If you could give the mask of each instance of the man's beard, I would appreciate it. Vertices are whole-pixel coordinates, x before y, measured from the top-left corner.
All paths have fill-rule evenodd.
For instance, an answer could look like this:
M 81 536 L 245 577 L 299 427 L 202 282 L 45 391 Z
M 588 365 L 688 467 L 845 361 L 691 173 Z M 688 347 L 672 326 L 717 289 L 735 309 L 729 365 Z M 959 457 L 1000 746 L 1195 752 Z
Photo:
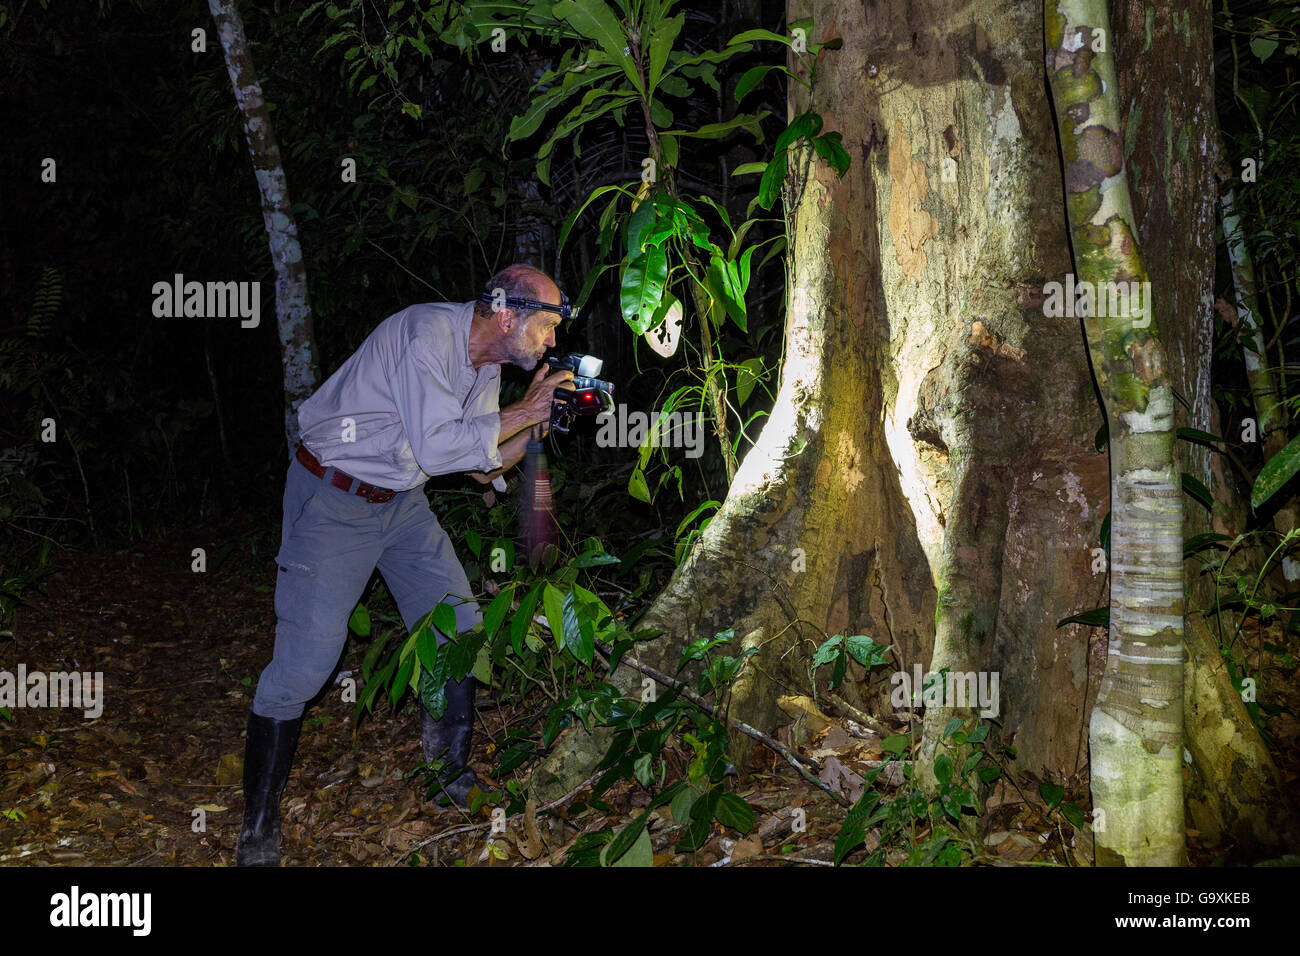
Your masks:
M 540 361 L 541 354 L 533 354 L 525 350 L 524 338 L 521 329 L 513 334 L 507 341 L 506 346 L 508 359 L 511 363 L 528 371 L 535 369 Z

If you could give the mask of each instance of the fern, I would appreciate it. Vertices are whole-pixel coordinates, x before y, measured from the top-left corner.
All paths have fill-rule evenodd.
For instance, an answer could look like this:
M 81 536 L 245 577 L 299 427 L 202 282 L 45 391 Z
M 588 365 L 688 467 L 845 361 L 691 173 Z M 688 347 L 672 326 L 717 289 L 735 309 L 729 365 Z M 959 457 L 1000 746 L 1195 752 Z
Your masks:
M 59 270 L 50 266 L 45 266 L 37 285 L 32 307 L 27 320 L 27 335 L 31 338 L 40 338 L 50 331 L 53 318 L 61 304 L 63 279 Z

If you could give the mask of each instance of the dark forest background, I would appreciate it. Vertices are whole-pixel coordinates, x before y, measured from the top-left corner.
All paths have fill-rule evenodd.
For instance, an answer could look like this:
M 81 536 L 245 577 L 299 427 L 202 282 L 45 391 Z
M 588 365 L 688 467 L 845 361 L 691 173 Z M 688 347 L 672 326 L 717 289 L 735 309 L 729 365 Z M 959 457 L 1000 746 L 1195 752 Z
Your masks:
M 38 580 L 53 548 L 104 548 L 236 514 L 259 515 L 273 541 L 286 454 L 272 271 L 258 194 L 222 55 L 205 2 L 65 1 L 0 4 L 3 135 L 0 235 L 0 578 L 6 606 Z M 612 113 L 557 149 L 547 184 L 536 176 L 538 136 L 503 147 L 511 120 L 531 102 L 533 81 L 563 54 L 541 36 L 498 52 L 463 35 L 430 45 L 386 45 L 385 18 L 402 4 L 243 2 L 240 8 L 280 144 L 306 264 L 323 380 L 381 320 L 413 301 L 469 300 L 498 267 L 523 259 L 550 271 L 573 298 L 600 257 L 593 214 L 581 220 L 557 262 L 556 230 L 594 187 L 636 179 L 647 151 L 642 124 Z M 1295 178 L 1300 165 L 1293 12 L 1281 5 L 1246 3 L 1223 7 L 1216 53 L 1219 117 L 1232 167 L 1251 155 L 1270 173 L 1239 187 L 1238 203 L 1259 274 L 1266 331 L 1284 399 L 1293 400 L 1297 334 L 1295 235 L 1300 224 Z M 623 402 L 649 408 L 672 387 L 682 358 L 658 359 L 631 333 L 619 314 L 617 274 L 610 270 L 593 287 L 582 323 L 563 330 L 559 348 L 600 354 Z M 765 160 L 786 120 L 784 89 L 773 74 L 744 104 L 763 119 L 764 143 L 744 133 L 694 142 L 676 175 L 683 189 L 709 196 L 742 219 L 757 182 L 729 175 L 739 164 Z M 587 497 L 583 520 L 628 531 L 673 527 L 701 501 L 725 497 L 725 473 L 715 441 L 700 460 L 643 504 L 624 494 Z M 179 272 L 189 280 L 260 280 L 261 325 L 244 330 L 237 319 L 155 319 L 151 287 Z M 780 362 L 784 278 L 779 255 L 755 273 L 748 306 L 762 317 L 742 336 L 728 322 L 721 350 L 732 362 Z M 682 44 L 689 50 L 720 49 L 738 30 L 783 27 L 784 5 L 765 0 L 686 8 Z M 718 66 L 716 92 L 702 84 L 678 120 L 683 126 L 724 120 L 738 109 L 729 93 L 746 68 L 774 59 L 772 51 L 756 50 Z M 1215 382 L 1225 420 L 1237 420 L 1250 406 L 1235 332 L 1220 316 Z M 603 454 L 580 428 L 562 449 L 569 467 L 623 485 L 628 455 Z M 751 431 L 736 440 L 741 457 L 768 401 L 760 387 L 746 413 Z M 522 388 L 523 373 L 508 369 L 502 405 Z M 340 183 L 341 158 L 358 160 L 358 183 Z M 453 21 L 457 4 L 424 4 L 444 25 Z M 1229 302 L 1231 277 L 1222 248 L 1219 287 Z M 57 160 L 57 182 L 42 182 L 42 160 Z M 206 53 L 190 49 L 197 26 L 207 31 Z M 46 418 L 57 421 L 58 441 L 40 440 Z M 464 486 L 455 475 L 435 486 Z

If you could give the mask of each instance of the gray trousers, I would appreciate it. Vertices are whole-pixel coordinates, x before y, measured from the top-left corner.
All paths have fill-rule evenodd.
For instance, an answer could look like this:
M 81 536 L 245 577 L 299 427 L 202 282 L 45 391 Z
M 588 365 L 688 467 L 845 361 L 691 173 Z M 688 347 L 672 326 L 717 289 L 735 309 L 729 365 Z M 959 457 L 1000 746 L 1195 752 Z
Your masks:
M 328 483 L 334 469 L 328 469 L 325 480 L 317 477 L 296 460 L 290 460 L 284 493 L 282 534 L 275 598 L 277 621 L 273 659 L 261 674 L 251 710 L 264 717 L 285 720 L 301 717 L 306 703 L 320 691 L 338 663 L 347 638 L 347 621 L 377 565 L 409 632 L 440 600 L 455 606 L 458 632 L 469 630 L 482 618 L 464 570 L 456 556 L 450 540 L 432 512 L 422 486 L 396 495 L 390 502 L 372 503 Z

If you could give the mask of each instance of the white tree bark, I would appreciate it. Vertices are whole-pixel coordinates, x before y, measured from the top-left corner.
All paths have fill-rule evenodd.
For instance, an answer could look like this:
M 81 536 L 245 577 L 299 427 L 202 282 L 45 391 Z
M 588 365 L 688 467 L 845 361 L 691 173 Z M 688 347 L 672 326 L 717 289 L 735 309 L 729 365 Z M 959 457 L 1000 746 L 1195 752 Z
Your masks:
M 261 197 L 264 221 L 276 276 L 276 310 L 284 373 L 286 454 L 291 456 L 299 440 L 298 409 L 318 385 L 319 372 L 305 268 L 278 144 L 251 57 L 242 22 L 234 0 L 209 0 L 209 7 L 217 27 Z

